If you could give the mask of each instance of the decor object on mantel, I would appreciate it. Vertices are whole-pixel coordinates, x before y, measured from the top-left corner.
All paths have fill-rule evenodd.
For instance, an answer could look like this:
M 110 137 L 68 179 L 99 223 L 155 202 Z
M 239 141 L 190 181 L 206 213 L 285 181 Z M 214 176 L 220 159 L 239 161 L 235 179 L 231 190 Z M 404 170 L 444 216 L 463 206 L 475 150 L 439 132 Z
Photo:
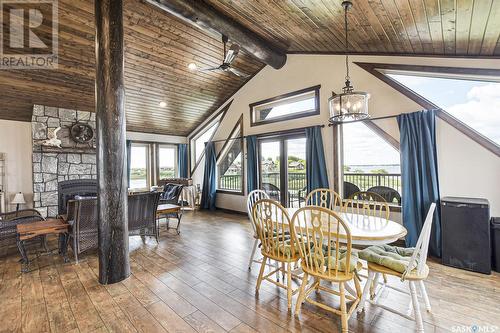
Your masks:
M 94 132 L 93 128 L 89 125 L 85 123 L 79 122 L 75 122 L 70 128 L 70 133 L 71 137 L 75 142 L 82 143 L 91 144 L 92 140 L 94 137 Z
M 62 141 L 61 140 L 57 138 L 57 132 L 60 131 L 61 127 L 57 127 L 52 131 L 48 131 L 47 135 L 48 139 L 44 140 L 41 144 L 42 146 L 46 146 L 53 147 L 62 148 L 61 145 Z
M 26 204 L 26 202 L 24 196 L 22 192 L 17 192 L 19 193 L 16 193 L 11 203 L 12 204 L 16 204 L 16 211 L 20 211 L 19 210 L 21 204 Z
M 348 30 L 348 17 L 347 12 L 353 5 L 351 1 L 347 0 L 342 2 L 342 7 L 344 8 L 345 38 L 345 56 L 346 68 L 345 85 L 341 94 L 335 94 L 328 100 L 329 104 L 330 117 L 329 122 L 332 123 L 340 123 L 366 119 L 370 117 L 368 110 L 368 100 L 370 96 L 368 93 L 360 91 L 355 91 L 351 83 L 349 73 L 349 53 Z

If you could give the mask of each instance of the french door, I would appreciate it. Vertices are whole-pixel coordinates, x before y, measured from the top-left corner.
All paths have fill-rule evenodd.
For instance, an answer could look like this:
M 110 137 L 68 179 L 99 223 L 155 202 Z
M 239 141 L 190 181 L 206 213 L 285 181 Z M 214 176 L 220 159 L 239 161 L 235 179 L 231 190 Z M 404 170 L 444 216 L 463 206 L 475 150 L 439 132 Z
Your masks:
M 304 134 L 294 134 L 291 135 L 263 138 L 259 140 L 259 187 L 265 191 L 273 199 L 279 201 L 284 207 L 299 207 L 304 204 L 306 189 L 306 139 Z

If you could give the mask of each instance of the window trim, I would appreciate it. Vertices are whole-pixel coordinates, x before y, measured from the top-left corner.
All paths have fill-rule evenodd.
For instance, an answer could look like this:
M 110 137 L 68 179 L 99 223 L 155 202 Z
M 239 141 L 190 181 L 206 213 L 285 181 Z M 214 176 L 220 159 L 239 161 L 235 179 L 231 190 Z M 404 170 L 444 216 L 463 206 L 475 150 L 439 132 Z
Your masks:
M 250 114 L 250 125 L 251 127 L 284 121 L 306 117 L 312 116 L 320 114 L 320 91 L 321 85 L 314 86 L 295 91 L 294 91 L 263 100 L 249 104 Z M 306 93 L 311 91 L 315 91 L 315 108 L 313 112 L 303 113 L 300 112 L 286 116 L 283 116 L 266 120 L 258 121 L 254 121 L 254 108 L 260 105 L 265 104 L 287 98 Z
M 491 76 L 494 77 L 500 77 L 500 69 L 474 68 L 450 67 L 394 64 L 354 62 L 357 65 L 384 82 L 396 90 L 426 109 L 432 109 L 437 110 L 436 115 L 441 119 L 489 151 L 500 157 L 500 146 L 491 140 L 449 113 L 402 84 L 379 71 L 384 69 L 411 72 L 433 73 L 440 74 L 467 75 L 477 75 L 485 77 Z
M 165 143 L 157 142 L 159 143 L 155 143 L 156 149 L 156 167 L 155 165 L 156 173 L 156 183 L 158 184 L 161 179 L 160 176 L 160 149 L 163 148 L 173 148 L 174 150 L 174 178 L 178 178 L 179 176 L 178 163 L 178 145 L 169 143 Z
M 244 142 L 244 138 L 243 140 L 244 135 L 243 130 L 244 130 L 243 121 L 243 114 L 242 114 L 235 125 L 231 131 L 229 136 L 224 143 L 216 158 L 217 178 L 217 187 L 216 192 L 218 193 L 238 195 L 242 196 L 245 195 L 245 188 L 246 184 L 245 179 L 245 159 Z M 241 136 L 240 142 L 242 158 L 241 168 L 242 166 L 241 182 L 242 186 L 240 191 L 235 191 L 224 189 L 218 189 L 219 183 L 218 166 L 220 159 L 224 156 L 223 153 L 229 144 L 233 135 L 239 126 L 240 130 L 240 138 Z
M 194 148 L 192 142 L 197 137 L 202 136 L 201 132 L 205 130 L 219 118 L 217 126 L 212 135 L 209 139 L 210 142 L 217 132 L 229 109 L 233 101 L 232 99 L 226 106 L 214 115 L 201 127 L 188 136 L 189 158 L 188 157 L 190 168 L 190 177 L 195 172 L 203 157 L 205 153 L 206 147 L 204 147 L 202 152 L 198 160 L 193 161 L 193 153 L 195 153 Z

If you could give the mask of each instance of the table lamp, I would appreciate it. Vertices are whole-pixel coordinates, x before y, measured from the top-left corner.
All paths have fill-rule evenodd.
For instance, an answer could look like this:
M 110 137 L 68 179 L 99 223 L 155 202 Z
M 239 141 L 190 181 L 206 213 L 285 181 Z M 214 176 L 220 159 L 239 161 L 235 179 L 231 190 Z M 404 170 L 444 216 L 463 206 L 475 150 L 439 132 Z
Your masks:
M 19 208 L 21 204 L 26 204 L 26 202 L 23 193 L 19 192 L 20 193 L 16 193 L 11 203 L 12 204 L 16 204 L 16 211 L 19 211 Z

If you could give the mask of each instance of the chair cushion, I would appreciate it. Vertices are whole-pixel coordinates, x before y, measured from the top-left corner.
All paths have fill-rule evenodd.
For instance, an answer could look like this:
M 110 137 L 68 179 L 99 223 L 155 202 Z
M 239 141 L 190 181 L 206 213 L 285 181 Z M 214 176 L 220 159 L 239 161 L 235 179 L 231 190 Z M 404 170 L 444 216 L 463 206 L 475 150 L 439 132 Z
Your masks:
M 346 270 L 346 263 L 347 249 L 342 246 L 339 250 L 339 255 L 338 260 L 339 264 L 338 270 L 345 272 Z M 335 270 L 337 265 L 336 254 L 336 249 L 332 246 L 330 252 L 332 253 L 325 264 L 326 267 L 331 270 Z M 351 251 L 350 261 L 349 268 L 349 272 L 352 272 L 356 270 L 358 261 L 359 260 L 358 253 Z M 328 255 L 328 249 L 327 245 L 323 245 L 323 253 L 325 260 Z
M 406 248 L 387 245 L 378 245 L 374 246 L 371 246 L 363 250 L 359 251 L 359 257 L 364 260 L 389 268 L 400 273 L 404 273 L 407 269 L 409 264 L 410 259 L 414 252 L 414 248 Z M 412 267 L 411 270 L 412 270 L 416 267 Z
M 297 246 L 294 247 L 292 252 L 292 248 L 290 236 L 286 235 L 284 235 L 284 241 L 282 241 L 281 237 L 273 237 L 274 239 L 274 251 L 279 253 L 282 254 L 288 258 L 294 257 L 298 256 L 299 252 L 299 250 Z

